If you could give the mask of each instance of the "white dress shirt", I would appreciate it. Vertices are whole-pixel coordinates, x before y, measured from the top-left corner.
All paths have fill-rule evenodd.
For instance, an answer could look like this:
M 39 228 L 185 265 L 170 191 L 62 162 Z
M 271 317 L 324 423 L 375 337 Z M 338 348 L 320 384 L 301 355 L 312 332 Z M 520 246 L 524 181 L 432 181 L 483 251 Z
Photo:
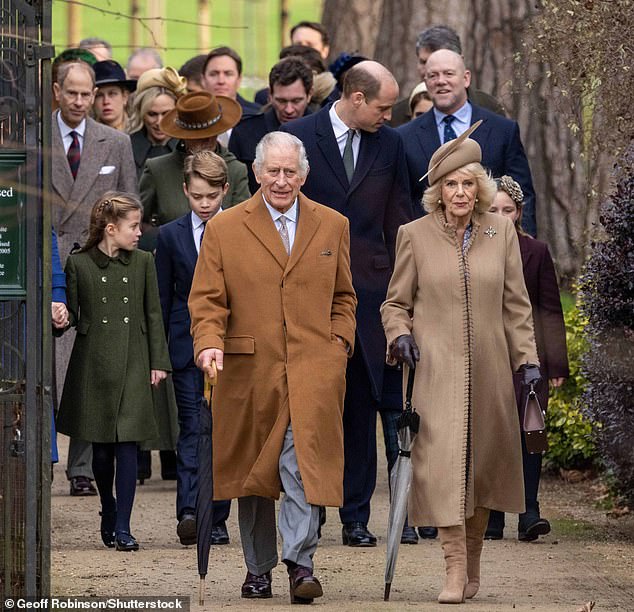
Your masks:
M 471 126 L 472 110 L 471 104 L 467 101 L 462 107 L 452 114 L 454 118 L 451 126 L 456 135 L 459 136 L 467 130 Z M 442 120 L 449 115 L 439 111 L 433 106 L 433 111 L 436 122 L 440 140 L 441 143 L 444 143 L 444 134 L 445 124 Z
M 86 121 L 84 118 L 77 127 L 73 128 L 67 125 L 63 120 L 60 111 L 57 114 L 57 119 L 65 152 L 67 155 L 73 139 L 69 132 L 74 131 L 78 134 L 78 139 L 80 148 L 80 152 L 83 152 L 85 130 L 86 128 Z
M 349 127 L 341 120 L 336 111 L 336 107 L 340 101 L 336 101 L 331 107 L 329 111 L 329 115 L 333 130 L 339 149 L 341 156 L 343 157 L 345 146 L 348 136 Z M 361 137 L 359 131 L 360 130 L 355 130 L 355 135 L 352 141 L 352 146 L 354 163 L 355 169 L 357 164 L 359 154 Z
M 197 252 L 200 253 L 200 247 L 205 225 L 205 223 L 192 210 L 191 215 L 192 230 L 194 242 Z M 216 214 L 218 214 L 223 210 L 220 208 Z M 210 220 L 214 217 L 212 216 L 209 220 Z
M 298 200 L 296 198 L 291 208 L 284 213 L 282 213 L 271 206 L 268 203 L 263 197 L 266 206 L 272 218 L 276 228 L 279 232 L 281 225 L 279 221 L 280 217 L 284 216 L 288 232 L 289 243 L 291 253 L 293 246 L 297 227 L 298 209 Z

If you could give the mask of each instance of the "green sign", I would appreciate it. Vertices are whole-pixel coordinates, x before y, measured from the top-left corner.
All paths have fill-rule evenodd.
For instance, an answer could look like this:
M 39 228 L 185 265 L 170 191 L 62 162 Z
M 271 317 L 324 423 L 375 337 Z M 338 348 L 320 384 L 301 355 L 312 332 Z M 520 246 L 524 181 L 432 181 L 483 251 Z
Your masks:
M 26 297 L 26 254 L 25 221 L 24 167 L 26 156 L 24 152 L 20 152 L 4 150 L 0 152 L 0 298 L 11 297 Z

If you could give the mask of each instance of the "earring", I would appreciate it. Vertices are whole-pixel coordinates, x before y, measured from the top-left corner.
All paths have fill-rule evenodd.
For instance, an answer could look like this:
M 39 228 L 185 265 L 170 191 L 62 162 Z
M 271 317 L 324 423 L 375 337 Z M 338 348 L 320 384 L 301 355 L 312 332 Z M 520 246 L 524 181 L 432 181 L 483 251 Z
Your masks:
M 475 198 L 475 203 L 478 203 L 479 201 L 478 197 Z
M 443 203 L 442 202 L 441 197 L 440 199 L 439 197 L 437 202 L 439 205 Z

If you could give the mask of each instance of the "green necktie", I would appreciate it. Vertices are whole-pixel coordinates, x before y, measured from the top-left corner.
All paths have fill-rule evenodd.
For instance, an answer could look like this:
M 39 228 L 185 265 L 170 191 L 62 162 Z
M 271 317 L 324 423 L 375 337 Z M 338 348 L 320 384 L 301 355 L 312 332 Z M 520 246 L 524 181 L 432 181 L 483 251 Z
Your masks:
M 352 144 L 355 133 L 355 129 L 349 129 L 347 139 L 345 145 L 343 156 L 343 162 L 347 177 L 350 184 L 354 173 L 354 158 Z

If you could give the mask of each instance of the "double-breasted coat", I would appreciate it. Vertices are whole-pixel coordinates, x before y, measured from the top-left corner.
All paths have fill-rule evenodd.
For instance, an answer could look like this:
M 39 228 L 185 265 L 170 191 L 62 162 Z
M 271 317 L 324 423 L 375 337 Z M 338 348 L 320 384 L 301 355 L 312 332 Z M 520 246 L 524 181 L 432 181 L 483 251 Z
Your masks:
M 526 363 L 538 364 L 529 300 L 524 282 L 516 231 L 509 219 L 488 213 L 473 213 L 472 234 L 463 252 L 454 228 L 446 223 L 443 210 L 434 212 L 399 229 L 395 269 L 381 313 L 388 343 L 403 334 L 413 334 L 421 353 L 415 376 L 413 403 L 421 417 L 420 431 L 415 440 L 412 457 L 414 475 L 410 497 L 409 518 L 411 523 L 445 527 L 459 524 L 471 516 L 475 506 L 517 513 L 524 511 L 524 497 L 520 432 L 511 373 Z
M 290 257 L 287 253 L 259 190 L 251 199 L 212 218 L 206 227 L 189 299 L 195 356 L 208 347 L 224 350 L 224 367 L 213 395 L 214 499 L 226 499 L 251 495 L 278 498 L 281 487 L 278 464 L 285 431 L 291 421 L 296 454 L 307 501 L 316 505 L 340 506 L 343 500 L 343 430 L 342 419 L 347 351 L 333 336 L 338 335 L 354 346 L 356 296 L 352 285 L 349 261 L 349 231 L 346 217 L 299 194 L 297 231 Z
M 59 432 L 91 442 L 121 442 L 150 440 L 158 435 L 154 414 L 150 377 L 150 369 L 171 370 L 164 330 L 153 256 L 143 251 L 120 251 L 117 257 L 111 258 L 94 246 L 91 250 L 70 255 L 66 265 L 67 287 L 67 302 L 71 323 L 77 330 L 66 377 L 57 422 Z

